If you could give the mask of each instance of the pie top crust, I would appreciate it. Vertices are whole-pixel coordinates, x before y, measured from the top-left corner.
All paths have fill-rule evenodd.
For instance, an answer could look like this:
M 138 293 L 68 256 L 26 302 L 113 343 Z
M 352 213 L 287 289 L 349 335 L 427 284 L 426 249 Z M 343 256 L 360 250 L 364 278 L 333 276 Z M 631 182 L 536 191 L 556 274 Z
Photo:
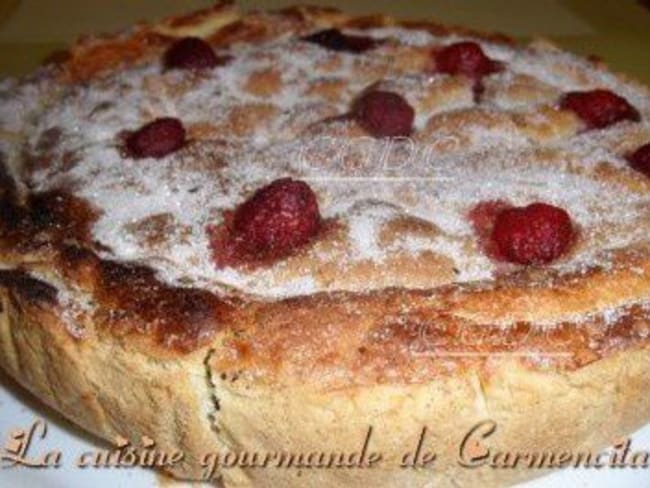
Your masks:
M 2 158 L 1 257 L 0 283 L 65 316 L 71 334 L 80 340 L 116 333 L 159 355 L 176 355 L 211 346 L 220 369 L 285 383 L 313 380 L 332 386 L 393 381 L 417 382 L 468 367 L 488 368 L 504 354 L 521 353 L 520 361 L 536 368 L 577 368 L 618 350 L 645 345 L 650 309 L 650 179 L 630 167 L 624 156 L 650 141 L 650 94 L 645 87 L 611 73 L 596 61 L 579 58 L 540 41 L 524 47 L 500 35 L 486 35 L 429 23 L 408 23 L 382 16 L 351 18 L 335 10 L 298 7 L 277 12 L 241 14 L 232 4 L 219 4 L 211 9 L 153 24 L 140 24 L 117 35 L 81 39 L 67 55 L 25 79 L 0 83 L 0 149 Z M 316 193 L 325 224 L 315 239 L 289 256 L 253 267 L 216 266 L 208 231 L 258 188 L 286 176 L 306 181 Z M 487 255 L 469 217 L 476 204 L 501 200 L 520 206 L 542 200 L 567 210 L 577 228 L 577 237 L 569 252 L 548 265 L 526 266 L 498 262 Z M 348 116 L 355 99 L 369 87 L 399 93 L 415 110 L 414 130 L 410 138 L 375 139 Z M 565 92 L 605 88 L 629 100 L 641 118 L 590 131 L 575 113 L 558 106 Z M 181 119 L 189 140 L 181 150 L 160 159 L 133 159 L 123 153 L 124 132 L 166 115 Z M 435 72 L 431 52 L 464 39 L 476 42 L 504 68 L 483 78 L 479 94 L 472 78 Z M 165 70 L 160 59 L 175 39 L 187 36 L 204 37 L 227 63 L 202 71 Z M 302 39 L 313 32 L 332 27 L 377 40 L 375 47 L 360 53 L 333 51 Z

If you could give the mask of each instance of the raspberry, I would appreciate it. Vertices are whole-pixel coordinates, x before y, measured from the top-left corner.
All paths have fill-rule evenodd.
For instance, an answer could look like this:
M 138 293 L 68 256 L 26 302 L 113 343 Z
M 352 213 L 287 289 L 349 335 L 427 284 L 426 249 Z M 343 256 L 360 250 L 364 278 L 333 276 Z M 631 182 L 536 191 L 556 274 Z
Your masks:
M 164 66 L 168 69 L 198 70 L 216 67 L 227 62 L 230 58 L 226 56 L 217 56 L 210 45 L 205 41 L 199 38 L 193 37 L 186 37 L 177 41 L 168 48 L 164 55 Z
M 650 142 L 641 147 L 631 154 L 627 156 L 627 158 L 632 168 L 644 174 L 648 177 L 650 177 Z
M 563 209 L 544 203 L 534 203 L 524 207 L 515 207 L 502 210 L 496 217 L 491 237 L 504 259 L 508 261 L 524 265 L 549 263 L 563 254 L 569 247 L 574 239 L 574 231 L 570 216 Z
M 560 101 L 560 108 L 575 112 L 586 124 L 591 129 L 603 128 L 623 120 L 640 121 L 640 114 L 637 109 L 630 104 L 626 99 L 608 90 L 600 89 L 578 92 L 570 92 L 565 94 Z
M 502 70 L 502 64 L 487 57 L 478 43 L 466 41 L 449 45 L 435 54 L 436 68 L 438 72 L 450 74 L 454 75 L 459 74 L 467 76 L 471 78 L 478 79 L 482 77 Z
M 346 35 L 336 28 L 332 28 L 319 31 L 301 38 L 304 41 L 317 44 L 323 47 L 334 51 L 356 53 L 360 53 L 375 48 L 379 41 L 369 37 Z
M 129 134 L 126 139 L 126 151 L 128 156 L 138 159 L 151 157 L 156 159 L 161 158 L 180 149 L 185 143 L 185 130 L 180 120 L 170 117 L 159 118 L 143 126 L 139 129 Z
M 375 90 L 367 92 L 357 99 L 352 108 L 353 115 L 364 129 L 376 137 L 391 137 L 408 136 L 411 132 L 415 114 L 414 110 L 402 96 L 392 92 Z
M 259 189 L 235 210 L 227 224 L 228 228 L 225 236 L 213 233 L 212 245 L 218 265 L 231 264 L 238 261 L 251 261 L 263 259 L 285 257 L 297 248 L 309 242 L 321 227 L 321 219 L 316 195 L 305 182 L 286 178 L 273 181 L 268 185 Z

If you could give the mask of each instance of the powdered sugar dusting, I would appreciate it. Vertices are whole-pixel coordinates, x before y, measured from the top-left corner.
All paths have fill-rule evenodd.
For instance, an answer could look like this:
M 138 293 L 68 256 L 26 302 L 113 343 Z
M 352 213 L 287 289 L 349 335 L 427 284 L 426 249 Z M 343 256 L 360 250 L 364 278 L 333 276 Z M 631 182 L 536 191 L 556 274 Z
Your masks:
M 512 47 L 478 40 L 489 56 L 506 64 L 506 71 L 487 78 L 486 100 L 478 105 L 468 84 L 445 96 L 449 75 L 394 70 L 386 61 L 385 50 L 396 44 L 415 47 L 443 45 L 465 39 L 457 36 L 437 37 L 423 31 L 387 27 L 364 33 L 391 42 L 361 55 L 333 53 L 288 34 L 262 45 L 238 43 L 227 52 L 233 61 L 203 73 L 163 72 L 158 61 L 135 67 L 98 81 L 48 90 L 56 103 L 45 103 L 33 82 L 0 84 L 0 130 L 23 135 L 18 151 L 49 157 L 48 163 L 30 172 L 29 183 L 36 191 L 68 186 L 103 212 L 93 228 L 94 238 L 107 247 L 106 257 L 150 264 L 164 281 L 198 286 L 222 293 L 235 291 L 269 297 L 293 296 L 327 290 L 376 288 L 372 280 L 353 285 L 341 280 L 320 281 L 315 272 L 335 259 L 343 271 L 368 260 L 378 267 L 398 252 L 416 257 L 425 251 L 449 259 L 457 271 L 455 282 L 492 279 L 497 266 L 481 252 L 466 213 L 479 201 L 503 199 L 520 206 L 539 200 L 566 208 L 581 231 L 581 241 L 571 256 L 552 265 L 561 270 L 571 270 L 604 260 L 602 251 L 646 241 L 649 228 L 650 193 L 631 189 L 621 181 L 599 177 L 597 170 L 603 162 L 629 176 L 620 148 L 621 141 L 650 139 L 650 98 L 647 92 L 598 69 L 578 57 L 546 47 Z M 223 211 L 234 208 L 260 186 L 285 175 L 306 180 L 316 190 L 324 219 L 340 223 L 343 231 L 331 251 L 305 250 L 304 255 L 260 269 L 217 268 L 212 259 L 206 226 L 221 223 Z M 478 117 L 478 113 L 541 116 L 540 107 L 567 90 L 607 87 L 625 97 L 641 111 L 644 121 L 542 141 L 519 130 Z M 414 138 L 386 150 L 385 142 L 358 136 L 346 121 L 332 119 L 347 113 L 353 100 L 365 87 L 382 80 L 383 86 L 403 94 L 417 110 Z M 182 119 L 193 140 L 186 148 L 161 160 L 124 158 L 120 150 L 120 133 L 164 115 Z M 420 234 L 396 236 L 387 245 L 380 237 L 387 224 L 401 218 L 418 219 L 432 227 Z M 422 134 L 431 118 L 465 112 L 473 122 L 459 128 Z M 506 88 L 522 79 L 534 80 L 530 102 L 510 95 Z M 30 97 L 40 100 L 39 117 L 18 119 L 14 115 Z M 343 132 L 323 141 L 315 141 L 314 128 L 333 131 Z M 56 149 L 45 147 L 44 135 L 56 130 Z

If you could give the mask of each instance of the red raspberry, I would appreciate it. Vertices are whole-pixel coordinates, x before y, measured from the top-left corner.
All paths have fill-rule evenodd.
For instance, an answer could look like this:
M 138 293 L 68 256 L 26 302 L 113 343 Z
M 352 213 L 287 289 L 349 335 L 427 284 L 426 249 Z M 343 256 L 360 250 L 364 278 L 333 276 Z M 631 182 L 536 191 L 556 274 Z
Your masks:
M 570 92 L 565 94 L 560 101 L 561 108 L 575 112 L 587 125 L 591 129 L 603 128 L 623 120 L 640 121 L 640 114 L 637 109 L 630 104 L 626 99 L 608 90 L 600 89 L 578 92 Z
M 126 139 L 126 148 L 128 156 L 138 159 L 151 157 L 158 159 L 176 151 L 184 146 L 186 133 L 181 121 L 175 118 L 169 117 L 163 117 L 155 120 L 143 126 L 139 129 L 129 134 Z
M 217 56 L 210 45 L 205 41 L 196 37 L 185 37 L 173 43 L 164 54 L 164 66 L 168 69 L 174 69 L 197 70 L 212 68 L 223 64 L 231 58 L 227 56 Z
M 485 55 L 480 45 L 474 42 L 465 41 L 453 44 L 447 46 L 435 54 L 436 68 L 438 72 L 450 74 L 454 75 L 459 74 L 467 76 L 471 78 L 477 79 L 495 72 L 501 71 L 503 67 L 501 63 L 491 59 Z
M 632 168 L 644 174 L 648 177 L 650 177 L 650 142 L 641 147 L 631 154 L 627 156 L 627 158 Z
M 346 35 L 336 28 L 332 28 L 319 31 L 302 38 L 303 41 L 317 44 L 327 49 L 335 51 L 343 52 L 360 53 L 374 48 L 380 42 L 370 37 Z
M 574 231 L 570 216 L 563 209 L 544 203 L 534 203 L 524 207 L 515 207 L 503 210 L 497 215 L 492 234 L 492 239 L 495 243 L 501 255 L 508 261 L 524 265 L 549 263 L 563 254 L 569 247 L 574 239 Z
M 321 219 L 316 195 L 305 182 L 286 178 L 273 181 L 268 185 L 259 189 L 235 210 L 228 223 L 227 236 L 221 236 L 217 233 L 213 233 L 212 245 L 218 265 L 231 264 L 238 261 L 253 261 L 263 259 L 285 257 L 297 248 L 308 243 L 321 228 Z
M 375 137 L 392 137 L 407 136 L 411 133 L 415 115 L 414 110 L 402 96 L 392 92 L 375 90 L 367 92 L 357 99 L 353 106 L 352 111 L 354 116 L 363 128 Z

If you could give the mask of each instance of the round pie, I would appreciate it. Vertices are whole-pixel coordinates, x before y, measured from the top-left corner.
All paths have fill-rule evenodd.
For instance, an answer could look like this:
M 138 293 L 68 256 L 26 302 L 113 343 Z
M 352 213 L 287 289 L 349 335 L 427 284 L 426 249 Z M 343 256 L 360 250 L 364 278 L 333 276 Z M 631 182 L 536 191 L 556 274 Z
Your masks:
M 606 70 L 597 60 L 579 58 L 542 41 L 521 46 L 510 39 L 427 22 L 402 22 L 386 16 L 351 17 L 333 9 L 296 7 L 274 12 L 242 13 L 229 2 L 185 16 L 138 25 L 114 35 L 87 36 L 29 77 L 0 83 L 0 364 L 22 385 L 77 424 L 106 440 L 152 438 L 160 451 L 182 450 L 184 461 L 170 469 L 177 478 L 210 479 L 225 486 L 376 486 L 380 487 L 505 486 L 571 463 L 559 453 L 598 452 L 650 420 L 650 144 L 650 92 L 644 86 Z M 407 467 L 419 442 L 436 460 Z M 519 454 L 514 469 L 501 467 L 506 452 Z M 211 471 L 207 465 L 210 452 L 223 455 Z M 531 470 L 542 452 L 552 461 Z

